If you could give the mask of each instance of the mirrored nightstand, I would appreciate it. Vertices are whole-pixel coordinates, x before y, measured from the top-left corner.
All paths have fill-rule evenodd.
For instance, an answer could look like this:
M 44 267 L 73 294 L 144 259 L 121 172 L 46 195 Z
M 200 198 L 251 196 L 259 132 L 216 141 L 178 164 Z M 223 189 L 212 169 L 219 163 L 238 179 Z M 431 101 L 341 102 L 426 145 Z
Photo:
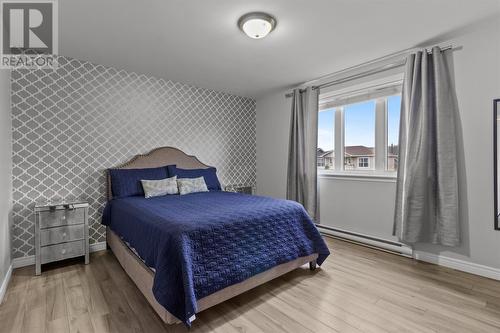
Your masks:
M 254 188 L 253 186 L 238 184 L 234 184 L 232 185 L 228 185 L 225 187 L 225 191 L 227 192 L 231 192 L 249 194 L 253 194 L 254 192 Z
M 81 256 L 85 256 L 85 264 L 89 263 L 88 202 L 81 200 L 68 200 L 53 202 L 48 201 L 42 202 L 37 202 L 34 209 L 35 213 L 35 271 L 36 275 L 41 275 L 41 265 L 47 263 Z

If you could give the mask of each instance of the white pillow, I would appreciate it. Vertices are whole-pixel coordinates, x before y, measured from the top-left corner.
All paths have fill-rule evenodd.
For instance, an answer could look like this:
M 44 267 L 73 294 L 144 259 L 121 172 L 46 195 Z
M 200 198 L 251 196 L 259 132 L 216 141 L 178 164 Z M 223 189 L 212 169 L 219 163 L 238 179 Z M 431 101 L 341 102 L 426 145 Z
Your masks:
M 141 180 L 141 181 L 145 195 L 145 198 L 150 198 L 160 196 L 170 195 L 179 193 L 177 183 L 177 176 L 159 180 Z
M 191 193 L 203 192 L 207 192 L 209 191 L 205 182 L 204 177 L 199 177 L 197 178 L 181 178 L 177 179 L 177 183 L 179 191 L 180 194 L 183 195 Z

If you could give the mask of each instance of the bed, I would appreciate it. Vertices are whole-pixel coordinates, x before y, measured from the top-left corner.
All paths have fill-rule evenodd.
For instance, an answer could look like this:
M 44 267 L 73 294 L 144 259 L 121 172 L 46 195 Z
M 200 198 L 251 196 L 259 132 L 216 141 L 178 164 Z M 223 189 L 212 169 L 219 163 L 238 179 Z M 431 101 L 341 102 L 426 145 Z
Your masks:
M 295 202 L 264 197 L 218 191 L 180 195 L 170 195 L 148 199 L 138 196 L 126 198 L 113 198 L 112 180 L 108 173 L 108 202 L 103 214 L 107 243 L 126 272 L 162 320 L 168 324 L 181 322 L 189 326 L 199 312 L 309 263 L 311 270 L 322 263 L 329 254 L 328 248 L 303 207 Z M 209 166 L 173 147 L 161 147 L 145 155 L 139 155 L 115 169 L 155 168 L 171 165 L 186 169 L 203 169 Z

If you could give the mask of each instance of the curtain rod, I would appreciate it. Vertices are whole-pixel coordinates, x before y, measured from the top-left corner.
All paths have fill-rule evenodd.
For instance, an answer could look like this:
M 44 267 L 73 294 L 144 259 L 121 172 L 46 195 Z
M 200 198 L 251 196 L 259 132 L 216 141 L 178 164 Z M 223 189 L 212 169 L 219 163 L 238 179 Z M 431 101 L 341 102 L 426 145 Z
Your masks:
M 380 73 L 386 71 L 404 66 L 406 63 L 406 59 L 402 59 L 395 62 L 377 67 L 370 70 L 359 73 L 335 80 L 327 82 L 323 84 L 312 86 L 312 89 L 316 89 L 328 87 L 336 85 L 361 78 Z M 369 61 L 359 65 L 354 66 L 344 70 L 339 71 L 335 73 L 324 76 L 325 77 L 330 76 L 344 72 L 348 70 L 353 69 L 379 61 L 389 58 L 397 56 L 399 54 L 409 53 L 411 50 L 415 50 L 415 48 L 401 51 L 382 57 L 378 58 L 375 60 Z M 454 47 L 453 45 L 449 45 L 441 48 L 442 52 L 443 51 L 451 49 L 453 50 L 461 47 Z M 293 92 L 285 93 L 286 98 L 293 97 Z M 431 49 L 426 48 L 427 53 L 429 54 L 433 53 Z M 300 89 L 301 92 L 305 91 L 305 89 Z

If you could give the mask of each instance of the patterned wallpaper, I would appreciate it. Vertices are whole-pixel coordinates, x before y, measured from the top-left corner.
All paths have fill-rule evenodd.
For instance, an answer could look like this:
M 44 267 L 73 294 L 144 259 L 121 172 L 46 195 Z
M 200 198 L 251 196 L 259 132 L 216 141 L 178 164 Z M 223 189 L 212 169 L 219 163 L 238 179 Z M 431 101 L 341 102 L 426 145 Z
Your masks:
M 36 199 L 78 197 L 87 199 L 90 203 L 89 218 L 91 243 L 105 241 L 105 230 L 100 224 L 101 213 L 105 202 L 105 169 L 121 164 L 137 154 L 143 153 L 160 146 L 173 146 L 199 158 L 202 162 L 217 167 L 222 184 L 241 183 L 255 185 L 256 173 L 255 100 L 208 90 L 59 56 L 59 67 L 55 70 L 17 70 L 12 72 L 13 170 L 13 258 L 34 254 L 34 221 L 33 206 Z

